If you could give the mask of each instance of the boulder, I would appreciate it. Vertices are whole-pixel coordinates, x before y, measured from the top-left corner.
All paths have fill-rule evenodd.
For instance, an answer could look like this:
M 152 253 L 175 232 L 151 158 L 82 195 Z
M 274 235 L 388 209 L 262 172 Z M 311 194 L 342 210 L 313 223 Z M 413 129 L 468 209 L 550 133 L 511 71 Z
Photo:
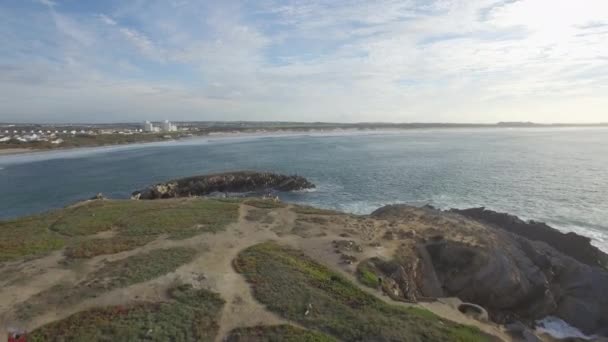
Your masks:
M 133 192 L 132 198 L 137 199 L 155 199 L 198 196 L 202 196 L 209 195 L 213 193 L 240 193 L 257 192 L 280 191 L 290 191 L 314 188 L 316 186 L 305 178 L 300 176 L 294 175 L 290 176 L 266 172 L 241 171 L 197 176 L 179 179 L 154 185 L 142 190 Z

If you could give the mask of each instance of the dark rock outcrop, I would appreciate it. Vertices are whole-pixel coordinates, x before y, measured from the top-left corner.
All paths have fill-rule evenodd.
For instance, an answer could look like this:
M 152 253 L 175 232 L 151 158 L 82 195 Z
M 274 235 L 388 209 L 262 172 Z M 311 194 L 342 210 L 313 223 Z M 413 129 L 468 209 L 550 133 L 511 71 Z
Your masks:
M 471 220 L 451 212 L 443 212 L 429 208 L 415 208 L 397 205 L 377 209 L 371 216 L 395 222 L 406 222 L 415 216 L 417 224 L 432 228 L 421 229 L 412 242 L 403 241 L 403 246 L 394 257 L 402 266 L 417 265 L 415 269 L 403 268 L 414 275 L 409 277 L 408 287 L 419 295 L 431 297 L 450 296 L 485 307 L 492 320 L 501 324 L 522 321 L 533 327 L 535 321 L 550 315 L 559 317 L 587 334 L 608 334 L 608 274 L 606 270 L 583 263 L 543 241 L 534 240 L 481 221 Z M 416 289 L 411 289 L 413 277 Z
M 290 176 L 266 172 L 241 171 L 197 176 L 179 179 L 155 185 L 142 190 L 133 192 L 132 198 L 137 199 L 156 199 L 181 197 L 202 196 L 218 192 L 231 193 L 263 192 L 274 191 L 290 191 L 314 188 L 316 186 L 305 178 L 297 175 Z
M 450 211 L 489 224 L 534 241 L 543 241 L 562 253 L 590 266 L 599 266 L 608 269 L 608 255 L 604 253 L 596 247 L 591 244 L 591 239 L 572 232 L 567 233 L 563 233 L 558 230 L 551 227 L 544 223 L 532 221 L 526 222 L 513 215 L 487 210 L 483 207 L 460 210 L 454 208 Z

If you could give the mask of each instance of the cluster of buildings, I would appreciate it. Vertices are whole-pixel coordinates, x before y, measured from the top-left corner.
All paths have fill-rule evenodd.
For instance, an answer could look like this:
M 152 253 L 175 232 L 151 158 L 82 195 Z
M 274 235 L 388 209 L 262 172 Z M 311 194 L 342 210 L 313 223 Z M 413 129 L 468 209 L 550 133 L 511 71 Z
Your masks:
M 155 126 L 149 121 L 145 121 L 143 125 L 143 131 L 146 132 L 173 132 L 177 131 L 177 126 L 173 124 L 170 121 L 166 120 L 162 122 L 161 122 L 160 126 Z
M 46 141 L 55 144 L 61 144 L 64 140 L 59 136 L 64 135 L 89 134 L 93 134 L 93 131 L 78 130 L 4 130 L 0 132 L 0 143 L 12 141 L 16 141 L 24 143 L 33 142 L 41 142 Z
M 128 135 L 155 132 L 174 132 L 178 131 L 178 127 L 169 121 L 165 120 L 156 126 L 149 121 L 145 122 L 141 128 L 136 124 L 126 124 L 121 127 L 105 127 L 102 125 L 81 129 L 81 126 L 77 129 L 69 127 L 50 127 L 46 128 L 32 127 L 12 127 L 16 125 L 6 125 L 0 128 L 0 143 L 4 143 L 19 142 L 23 143 L 40 142 L 49 142 L 55 144 L 61 144 L 67 137 L 81 135 L 88 135 L 92 136 L 96 135 L 115 134 Z

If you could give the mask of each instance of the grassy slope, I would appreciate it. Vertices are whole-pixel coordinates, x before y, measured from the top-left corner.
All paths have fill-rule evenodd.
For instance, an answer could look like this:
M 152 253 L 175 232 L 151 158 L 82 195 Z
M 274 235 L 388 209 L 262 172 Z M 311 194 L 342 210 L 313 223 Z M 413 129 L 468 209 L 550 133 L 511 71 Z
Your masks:
M 316 332 L 288 326 L 260 327 L 236 329 L 229 335 L 235 341 L 331 341 L 335 338 L 351 341 L 484 341 L 486 337 L 475 329 L 444 321 L 426 310 L 389 305 L 364 292 L 336 273 L 296 251 L 269 242 L 243 250 L 235 261 L 235 267 L 252 284 L 256 298 L 273 311 Z M 227 224 L 237 220 L 239 200 L 180 199 L 157 201 L 95 201 L 53 212 L 0 223 L 0 261 L 36 256 L 67 246 L 65 253 L 68 258 L 83 258 L 137 248 L 164 233 L 174 239 L 223 230 Z M 173 293 L 171 302 L 133 304 L 127 307 L 103 308 L 85 311 L 41 328 L 32 335 L 39 340 L 139 340 L 163 341 L 174 335 L 176 341 L 211 340 L 217 331 L 214 315 L 201 313 L 199 305 L 208 305 L 191 298 L 194 292 Z M 193 259 L 197 251 L 179 247 L 154 250 L 107 263 L 76 284 L 59 284 L 36 295 L 17 307 L 17 314 L 22 320 L 56 308 L 73 305 L 111 290 L 150 280 L 172 271 Z M 246 200 L 246 204 L 263 209 L 254 209 L 262 211 L 283 206 L 270 201 Z M 329 214 L 329 211 L 297 206 L 294 211 L 304 214 Z M 111 229 L 116 234 L 106 239 L 90 236 Z M 359 270 L 363 278 L 372 286 L 371 270 Z M 211 304 L 217 306 L 217 302 L 200 292 Z M 150 329 L 152 323 L 161 330 Z
M 364 292 L 336 273 L 312 260 L 300 252 L 271 243 L 264 243 L 249 248 L 241 252 L 235 262 L 235 268 L 244 275 L 253 287 L 255 297 L 273 311 L 308 328 L 315 329 L 347 341 L 485 341 L 486 337 L 476 329 L 459 325 L 443 320 L 426 310 L 389 305 Z
M 171 301 L 156 303 L 139 303 L 128 306 L 119 306 L 93 309 L 77 313 L 63 320 L 51 323 L 33 331 L 28 337 L 28 341 L 38 342 L 45 341 L 213 341 L 218 330 L 218 317 L 225 302 L 216 294 L 205 290 L 195 290 L 188 286 L 183 285 L 170 290 Z
M 168 234 L 170 238 L 186 238 L 200 233 L 221 231 L 229 224 L 236 221 L 238 217 L 238 203 L 220 201 L 205 199 L 189 199 L 187 200 L 141 201 L 123 200 L 104 200 L 92 201 L 81 205 L 34 216 L 0 222 L 0 262 L 40 255 L 69 245 L 66 254 L 70 257 L 91 257 L 97 255 L 114 253 L 143 245 L 161 234 Z M 86 241 L 92 234 L 114 229 L 118 234 L 109 241 Z

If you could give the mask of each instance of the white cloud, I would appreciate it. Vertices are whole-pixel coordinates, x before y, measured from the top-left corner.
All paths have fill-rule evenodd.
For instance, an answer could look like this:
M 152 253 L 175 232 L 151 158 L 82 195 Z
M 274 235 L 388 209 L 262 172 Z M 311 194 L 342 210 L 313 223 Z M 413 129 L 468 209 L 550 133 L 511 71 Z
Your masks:
M 28 70 L 32 63 L 15 60 L 3 63 L 13 67 L 10 78 L 0 76 L 0 87 L 13 89 L 6 99 L 11 104 L 0 111 L 50 117 L 59 112 L 90 113 L 99 102 L 113 102 L 107 109 L 131 113 L 134 118 L 164 116 L 168 110 L 179 119 L 261 119 L 348 121 L 459 121 L 490 122 L 511 120 L 552 121 L 608 121 L 604 109 L 608 101 L 608 4 L 602 0 L 588 0 L 583 3 L 566 0 L 472 1 L 442 0 L 426 2 L 414 1 L 337 1 L 279 2 L 266 0 L 253 3 L 201 3 L 188 1 L 132 3 L 121 5 L 102 14 L 61 12 L 62 6 L 51 6 L 51 15 L 63 40 L 57 43 L 62 49 L 37 66 L 36 77 L 48 80 L 41 83 L 26 82 L 30 73 L 14 70 Z M 32 54 L 44 55 L 48 37 L 38 37 L 42 45 L 34 48 L 27 39 L 14 39 L 3 44 L 23 52 L 27 42 Z M 36 92 L 47 94 L 35 104 L 15 90 L 28 94 Z M 18 38 L 21 33 L 0 24 L 0 33 L 8 30 Z M 77 104 L 63 104 L 80 92 Z
M 49 7 L 53 7 L 56 6 L 56 2 L 51 0 L 38 0 L 41 4 Z

